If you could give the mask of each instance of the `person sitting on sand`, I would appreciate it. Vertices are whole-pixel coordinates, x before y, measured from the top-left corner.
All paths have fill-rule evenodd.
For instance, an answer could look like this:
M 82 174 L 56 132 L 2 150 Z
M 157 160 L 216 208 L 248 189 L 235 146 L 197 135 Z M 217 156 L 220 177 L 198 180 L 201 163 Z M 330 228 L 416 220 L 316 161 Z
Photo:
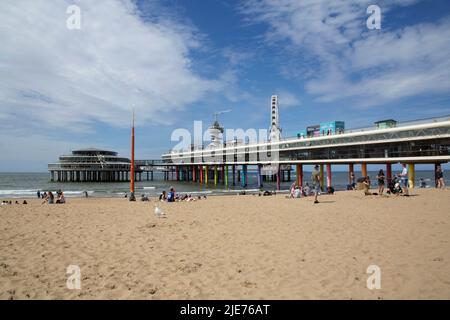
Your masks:
M 167 195 L 165 190 L 163 190 L 159 197 L 159 201 L 166 201 L 167 199 Z
M 290 196 L 288 197 L 292 198 L 295 198 L 294 195 L 296 188 L 297 187 L 295 182 L 293 183 L 292 184 L 290 188 Z
M 426 182 L 423 178 L 420 178 L 420 188 L 426 188 L 427 187 Z
M 24 205 L 28 204 L 26 200 L 24 200 L 23 203 Z
M 365 180 L 363 181 L 364 191 L 364 195 L 372 195 L 372 193 L 370 191 L 370 178 L 367 176 Z
M 58 199 L 56 200 L 56 204 L 63 204 L 65 203 L 65 199 L 64 195 L 62 191 L 57 192 L 59 193 Z
M 145 202 L 149 201 L 148 197 L 143 194 L 141 196 L 141 201 Z
M 300 188 L 298 187 L 300 186 L 296 186 L 293 194 L 293 198 L 301 198 L 302 192 Z
M 311 189 L 308 182 L 307 184 L 306 182 L 304 189 L 303 187 L 303 192 L 304 196 L 310 196 L 311 194 Z
M 167 198 L 167 202 L 175 202 L 176 197 L 175 190 L 173 187 L 171 187 Z
M 46 201 L 49 204 L 53 204 L 54 202 L 54 196 L 52 192 L 50 190 L 48 193 L 44 193 L 47 195 L 44 197 L 44 201 L 42 203 L 43 205 Z

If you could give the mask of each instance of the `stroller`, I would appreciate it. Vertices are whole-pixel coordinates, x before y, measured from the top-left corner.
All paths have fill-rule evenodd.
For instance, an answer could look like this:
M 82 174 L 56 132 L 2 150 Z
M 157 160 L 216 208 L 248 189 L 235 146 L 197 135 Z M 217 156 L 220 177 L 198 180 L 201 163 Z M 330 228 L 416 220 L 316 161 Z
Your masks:
M 388 183 L 388 188 L 387 193 L 390 194 L 399 194 L 403 192 L 400 183 L 400 181 L 397 176 L 393 176 L 395 177 Z

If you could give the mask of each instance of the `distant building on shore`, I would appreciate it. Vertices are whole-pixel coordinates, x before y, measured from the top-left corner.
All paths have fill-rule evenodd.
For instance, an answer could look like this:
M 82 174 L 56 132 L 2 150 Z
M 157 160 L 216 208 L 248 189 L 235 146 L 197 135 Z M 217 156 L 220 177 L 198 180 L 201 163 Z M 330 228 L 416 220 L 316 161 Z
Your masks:
M 117 152 L 106 150 L 91 148 L 86 149 L 73 150 L 71 155 L 61 155 L 58 162 L 48 164 L 51 181 L 66 182 L 110 182 L 129 181 L 130 163 L 130 159 L 118 156 Z

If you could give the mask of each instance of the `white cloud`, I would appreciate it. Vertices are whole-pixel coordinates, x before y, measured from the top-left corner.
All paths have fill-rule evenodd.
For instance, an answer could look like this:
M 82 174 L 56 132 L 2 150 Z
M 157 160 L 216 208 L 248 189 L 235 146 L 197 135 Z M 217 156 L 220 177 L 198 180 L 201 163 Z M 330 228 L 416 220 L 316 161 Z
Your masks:
M 286 90 L 281 89 L 276 91 L 276 93 L 279 97 L 279 104 L 280 108 L 283 108 L 296 107 L 301 105 L 301 102 L 297 95 L 293 93 Z
M 69 30 L 66 26 L 67 15 L 66 8 L 74 1 L 61 1 L 55 2 L 43 0 L 25 1 L 20 0 L 3 2 L 0 14 L 0 38 L 2 42 L 0 58 L 0 110 L 2 114 L 0 121 L 19 121 L 22 126 L 33 125 L 59 127 L 69 130 L 92 130 L 93 123 L 100 121 L 115 126 L 129 126 L 130 110 L 134 104 L 140 123 L 170 123 L 174 113 L 199 100 L 207 93 L 219 90 L 222 84 L 220 80 L 202 78 L 192 70 L 191 52 L 201 45 L 194 29 L 162 15 L 154 14 L 151 19 L 144 20 L 131 0 L 80 0 L 75 2 L 81 9 L 81 30 Z
M 355 104 L 364 106 L 377 105 L 403 98 L 432 93 L 450 93 L 450 19 L 445 19 L 437 23 L 420 24 L 394 30 L 383 27 L 384 20 L 393 7 L 410 5 L 418 1 L 411 0 L 378 1 L 382 14 L 382 30 L 367 30 L 366 25 L 366 8 L 373 2 L 368 0 L 325 1 L 317 0 L 285 0 L 281 1 L 267 0 L 249 0 L 240 9 L 251 21 L 267 23 L 269 27 L 266 37 L 267 41 L 289 51 L 291 55 L 291 62 L 285 61 L 280 73 L 297 78 L 305 83 L 306 92 L 316 97 L 318 102 L 331 102 L 344 99 L 353 99 Z

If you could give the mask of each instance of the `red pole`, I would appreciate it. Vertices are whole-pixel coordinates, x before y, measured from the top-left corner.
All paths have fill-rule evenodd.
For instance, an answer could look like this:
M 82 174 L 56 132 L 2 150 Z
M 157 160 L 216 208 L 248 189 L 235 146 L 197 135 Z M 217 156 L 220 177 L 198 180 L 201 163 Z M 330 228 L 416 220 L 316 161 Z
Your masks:
M 130 180 L 130 193 L 131 193 L 130 197 L 130 201 L 133 200 L 134 196 L 135 186 L 135 165 L 134 161 L 135 145 L 135 139 L 134 120 L 134 110 L 133 112 L 132 132 L 131 135 L 131 162 L 130 171 L 131 175 Z
M 352 180 L 352 172 L 354 175 L 354 166 L 351 162 L 349 165 L 348 179 L 349 185 L 351 185 L 353 181 Z
M 331 164 L 327 164 L 327 187 L 331 187 L 332 183 L 332 177 Z
M 387 163 L 386 166 L 386 173 L 387 181 L 390 182 L 391 182 L 392 178 L 392 165 L 391 163 Z

